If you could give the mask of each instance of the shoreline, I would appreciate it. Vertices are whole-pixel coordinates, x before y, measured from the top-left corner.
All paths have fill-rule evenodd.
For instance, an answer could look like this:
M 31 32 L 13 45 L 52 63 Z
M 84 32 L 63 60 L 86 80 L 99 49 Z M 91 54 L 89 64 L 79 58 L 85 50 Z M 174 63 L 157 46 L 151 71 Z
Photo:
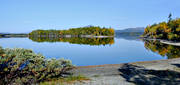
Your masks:
M 147 61 L 143 61 L 133 62 L 127 63 L 113 64 L 109 64 L 97 65 L 93 65 L 81 66 L 77 66 L 76 69 L 81 68 L 88 68 L 99 67 L 110 66 L 114 66 L 127 64 L 131 64 L 144 63 L 152 63 L 162 61 L 166 61 L 171 60 L 173 59 L 165 59 L 161 60 L 157 60 Z M 172 58 L 175 59 L 179 59 L 177 58 Z
M 0 34 L 0 37 L 3 38 L 17 37 L 21 37 L 19 38 L 24 37 L 43 37 L 41 38 L 45 37 L 54 38 L 56 37 L 61 38 L 75 38 L 73 37 L 82 38 L 112 38 L 116 36 L 102 36 L 104 35 L 99 36 L 89 35 L 47 35 L 49 36 L 45 35 L 41 35 L 31 36 L 27 34 Z
M 142 84 L 141 83 L 143 82 L 149 85 L 153 85 L 154 83 L 166 85 L 169 85 L 177 82 L 172 81 L 160 82 L 165 78 L 160 76 L 164 75 L 173 76 L 175 75 L 171 73 L 177 73 L 179 76 L 180 72 L 180 58 L 173 58 L 175 59 L 157 60 L 151 61 L 135 62 L 131 63 L 113 64 L 98 65 L 86 66 L 79 66 L 71 70 L 71 72 L 75 75 L 83 75 L 91 79 L 89 81 L 85 81 L 77 82 L 74 84 L 71 85 L 80 85 L 78 84 L 85 85 L 123 85 L 134 85 L 138 83 Z M 147 76 L 157 76 L 159 77 L 157 80 L 151 79 L 152 78 Z M 139 77 L 142 80 L 136 81 L 137 80 L 133 80 L 137 78 L 135 77 Z M 180 83 L 180 77 L 178 77 L 177 80 L 179 80 L 178 83 Z M 151 80 L 151 81 L 146 81 L 146 78 Z M 166 79 L 169 78 L 171 79 L 171 77 L 167 77 L 165 76 Z M 151 74 L 152 73 L 148 73 L 152 71 L 153 73 Z M 160 72 L 162 75 L 159 75 Z M 138 81 L 144 80 L 141 82 Z M 158 74 L 154 74 L 154 73 L 156 73 Z M 152 80 L 154 82 L 151 82 Z M 159 79 L 159 83 L 158 81 Z
M 160 40 L 161 43 L 166 44 L 177 46 L 180 46 L 180 42 L 176 42 L 164 40 Z
M 114 64 L 110 64 L 96 65 L 92 65 L 82 66 L 78 66 L 73 69 L 76 69 L 87 68 L 91 68 L 102 67 L 115 66 L 117 66 L 127 64 L 149 64 L 161 62 L 168 62 L 173 61 L 178 59 L 180 62 L 180 58 L 175 58 L 171 59 L 166 59 L 158 60 L 146 61 L 142 61 L 134 62 L 126 63 Z
M 180 42 L 171 41 L 160 39 L 147 38 L 143 38 L 141 39 L 148 40 L 155 40 L 159 41 L 164 44 L 172 45 L 176 46 L 180 46 Z
M 28 37 L 34 37 L 43 38 L 44 37 L 53 38 L 57 37 L 58 38 L 112 38 L 116 36 L 102 36 L 101 34 L 101 36 L 87 35 L 51 35 L 45 36 L 47 35 L 43 35 L 29 36 L 28 34 Z

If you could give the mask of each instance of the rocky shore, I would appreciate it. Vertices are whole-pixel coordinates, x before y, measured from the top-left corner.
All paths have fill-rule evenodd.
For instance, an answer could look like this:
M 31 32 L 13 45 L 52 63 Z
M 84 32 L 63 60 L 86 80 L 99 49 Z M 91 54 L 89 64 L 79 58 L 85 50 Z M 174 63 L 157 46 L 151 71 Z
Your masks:
M 180 42 L 172 41 L 165 40 L 159 39 L 146 38 L 139 37 L 144 40 L 155 40 L 159 41 L 164 44 L 172 45 L 176 46 L 180 46 Z
M 180 46 L 180 42 L 176 42 L 164 40 L 160 40 L 161 43 L 172 45 L 176 46 Z
M 88 66 L 83 66 L 77 67 L 70 71 L 76 75 L 83 75 L 89 78 L 91 80 L 83 81 L 79 81 L 73 84 L 69 84 L 72 85 L 180 85 L 180 58 L 175 58 L 177 59 L 160 60 L 156 61 L 138 62 L 133 63 L 117 64 L 106 65 Z

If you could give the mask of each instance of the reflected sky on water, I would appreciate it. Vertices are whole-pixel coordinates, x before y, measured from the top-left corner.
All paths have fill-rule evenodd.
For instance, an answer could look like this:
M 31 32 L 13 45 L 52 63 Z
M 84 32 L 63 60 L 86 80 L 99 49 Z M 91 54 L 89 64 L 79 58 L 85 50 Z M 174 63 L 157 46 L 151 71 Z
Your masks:
M 135 40 L 130 40 L 119 38 L 115 38 L 114 40 L 114 44 L 102 45 L 92 45 L 94 46 L 89 45 L 77 44 L 72 44 L 68 42 L 40 42 L 42 43 L 35 42 L 27 38 L 3 38 L 1 39 L 0 40 L 0 46 L 2 46 L 4 48 L 22 48 L 31 49 L 35 51 L 36 53 L 40 53 L 47 57 L 48 58 L 63 58 L 72 60 L 72 63 L 78 66 L 95 65 L 112 64 L 116 64 L 132 62 L 143 61 L 147 61 L 156 60 L 167 59 L 167 57 L 164 57 L 160 55 L 157 53 L 150 51 L 152 50 L 147 50 L 144 46 L 144 42 L 137 39 Z

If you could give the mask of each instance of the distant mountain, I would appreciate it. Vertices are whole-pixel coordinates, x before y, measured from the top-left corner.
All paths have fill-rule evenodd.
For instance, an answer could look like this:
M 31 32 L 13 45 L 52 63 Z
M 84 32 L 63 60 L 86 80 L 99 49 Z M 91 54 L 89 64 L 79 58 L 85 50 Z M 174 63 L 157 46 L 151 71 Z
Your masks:
M 0 38 L 4 38 L 17 37 L 28 37 L 28 34 L 22 33 L 0 33 Z
M 129 28 L 122 30 L 115 30 L 116 33 L 129 32 L 144 32 L 144 29 L 146 28 L 142 27 L 138 27 L 134 28 Z
M 0 32 L 0 34 L 4 34 L 2 35 L 7 34 L 29 34 L 27 33 L 12 33 L 4 32 Z
M 139 40 L 139 37 L 144 33 L 144 29 L 146 28 L 143 27 L 139 27 L 135 28 L 129 28 L 122 30 L 115 30 L 115 36 L 116 38 L 120 38 L 128 40 Z
M 1 34 L 7 34 L 5 33 L 0 33 Z

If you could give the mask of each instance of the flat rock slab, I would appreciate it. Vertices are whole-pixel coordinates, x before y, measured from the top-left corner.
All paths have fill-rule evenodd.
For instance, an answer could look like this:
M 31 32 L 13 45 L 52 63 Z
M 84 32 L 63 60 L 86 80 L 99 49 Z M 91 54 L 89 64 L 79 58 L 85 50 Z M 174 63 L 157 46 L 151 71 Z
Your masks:
M 139 62 L 134 63 L 118 64 L 105 65 L 89 66 L 81 66 L 76 68 L 70 71 L 76 75 L 82 75 L 88 77 L 90 80 L 78 82 L 70 85 L 145 85 L 143 84 L 150 85 L 180 85 L 180 58 L 175 58 L 177 59 L 161 60 L 157 61 Z

